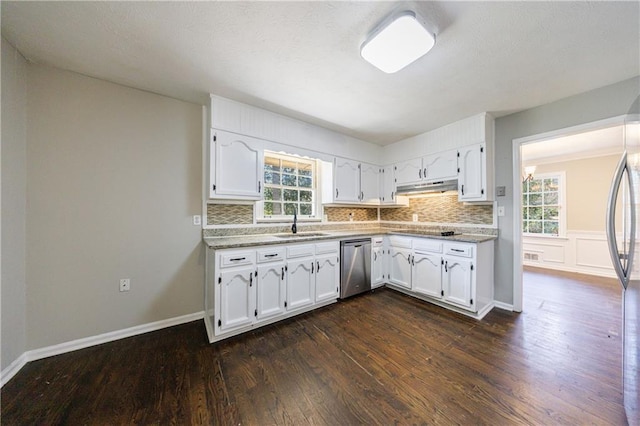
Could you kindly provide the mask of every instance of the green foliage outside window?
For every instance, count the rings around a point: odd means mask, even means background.
[[[560,227],[559,211],[560,209],[559,176],[534,179],[523,182],[522,192],[523,220],[523,233],[558,236]]]
[[[314,216],[314,198],[315,192],[314,177],[314,168],[315,164],[313,160],[307,160],[277,155],[269,155],[265,152],[264,171],[264,179],[265,185],[263,211],[265,217],[274,216],[293,215],[295,210],[299,216]]]

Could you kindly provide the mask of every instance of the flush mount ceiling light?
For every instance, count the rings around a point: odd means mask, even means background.
[[[362,44],[360,53],[365,60],[386,73],[395,73],[424,55],[435,45],[435,35],[429,32],[422,23],[422,19],[413,11],[403,11],[386,19],[375,29],[367,40]]]

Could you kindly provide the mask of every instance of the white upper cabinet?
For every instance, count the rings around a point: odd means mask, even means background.
[[[262,198],[263,150],[261,140],[218,130],[212,129],[211,133],[210,156],[210,174],[209,197],[213,199],[233,199],[258,200]]]
[[[381,192],[380,196],[382,204],[391,204],[395,202],[395,194],[396,186],[395,179],[394,166],[387,166],[382,168],[381,185]]]
[[[458,185],[459,201],[486,201],[491,199],[488,197],[486,161],[486,153],[485,144],[481,143],[465,147],[459,149],[459,156],[458,160],[459,168]]]
[[[379,203],[380,199],[380,182],[381,168],[375,165],[366,163],[361,163],[360,166],[361,170],[360,183],[361,194],[360,201],[367,203]]]
[[[457,150],[448,150],[423,157],[422,161],[423,165],[423,180],[427,182],[454,179],[458,178],[458,171]]]
[[[422,181],[422,158],[417,158],[397,163],[396,162],[394,169],[396,185],[401,185],[414,183],[418,183]]]
[[[356,161],[336,157],[334,160],[334,202],[359,202],[361,193],[360,188],[360,163]]]

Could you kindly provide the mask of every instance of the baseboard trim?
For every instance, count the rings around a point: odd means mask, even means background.
[[[504,310],[511,311],[513,311],[513,305],[498,301],[494,301],[494,307]]]
[[[93,346],[166,328],[198,320],[204,318],[204,311],[194,313],[167,319],[106,333],[79,339],[54,345],[25,352],[0,373],[0,388],[4,385],[19,372],[21,368],[29,362]]]

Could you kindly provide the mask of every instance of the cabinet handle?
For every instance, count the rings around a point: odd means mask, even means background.
[[[426,178],[427,172],[427,168],[424,168],[423,173],[424,178]]]
[[[395,192],[392,192],[391,195],[391,199],[393,200],[395,196]]]
[[[461,185],[461,190],[463,196],[464,194],[464,185],[465,184]]]
[[[377,259],[377,254],[378,253],[374,252],[374,261],[378,260]]]
[[[451,251],[460,252],[464,252],[464,250],[460,249],[458,249],[452,248]]]
[[[261,191],[261,181],[258,181],[258,193],[262,192]]]
[[[419,169],[419,177],[421,180],[422,176],[422,169]]]
[[[362,201],[364,198],[364,194],[365,193],[361,192],[361,196],[360,200]]]
[[[281,280],[284,280],[284,267],[282,267],[281,270]]]
[[[274,257],[279,255],[276,253],[272,254],[268,254],[264,256],[266,257]]]
[[[316,272],[319,272],[320,268],[319,261],[317,261],[316,264]]]
[[[314,263],[313,262],[311,263],[312,269],[311,273],[313,274],[314,272]]]
[[[253,278],[253,274],[250,274],[250,287],[252,287]]]
[[[231,258],[230,261],[239,261],[246,260],[246,257],[242,257],[238,258]]]
[[[411,262],[411,256],[409,253],[408,258],[408,260],[407,258],[409,265]]]
[[[415,256],[412,256],[412,260],[411,263],[413,267],[415,264]]]
[[[445,268],[445,272],[448,272],[448,261],[445,261],[445,265],[444,263]]]

